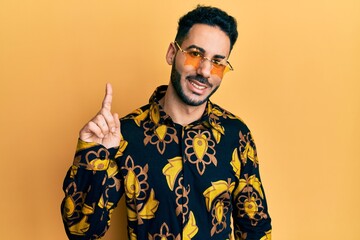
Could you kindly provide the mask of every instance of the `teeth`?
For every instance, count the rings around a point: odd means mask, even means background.
[[[196,88],[200,90],[202,90],[206,88],[204,86],[200,86],[196,84],[193,82],[190,83]]]

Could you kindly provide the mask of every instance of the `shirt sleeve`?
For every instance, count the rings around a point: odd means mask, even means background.
[[[107,149],[103,146],[99,144],[85,142],[79,139],[75,155],[73,164],[68,171],[63,184],[63,189],[65,196],[61,205],[61,209],[64,226],[69,239],[98,239],[105,234],[109,227],[111,214],[124,192],[123,185],[123,179],[119,170],[115,159],[121,157],[122,153],[122,145],[118,148],[113,148]]]
[[[238,149],[241,168],[238,178],[238,183],[234,192],[234,197],[233,201],[234,207],[233,212],[235,240],[271,240],[271,220],[268,211],[267,203],[262,183],[260,178],[259,167],[255,144],[250,132],[244,132],[240,131],[239,134],[240,139],[239,142],[240,144]]]

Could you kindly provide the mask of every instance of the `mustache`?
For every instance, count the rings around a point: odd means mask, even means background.
[[[190,75],[192,76],[187,76],[186,79],[189,80],[195,80],[199,82],[208,86],[212,87],[212,84],[209,83],[208,79],[200,75]]]

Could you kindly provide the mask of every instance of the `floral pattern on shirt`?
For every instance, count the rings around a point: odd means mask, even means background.
[[[167,239],[178,240],[228,239],[267,240],[271,239],[271,220],[268,212],[267,203],[259,172],[259,163],[255,144],[252,135],[243,121],[236,116],[209,101],[202,118],[186,126],[174,123],[161,107],[158,101],[164,96],[167,86],[161,86],[154,92],[148,104],[134,111],[121,119],[121,131],[123,138],[118,148],[105,149],[102,145],[79,141],[73,164],[66,175],[63,188],[65,195],[62,205],[62,214],[65,228],[69,239],[98,239],[104,235],[110,226],[112,213],[121,197],[125,196],[128,221],[128,238],[132,240],[137,239],[163,240]]]

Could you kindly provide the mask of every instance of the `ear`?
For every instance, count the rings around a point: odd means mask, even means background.
[[[176,45],[175,47],[174,43],[170,43],[166,54],[166,60],[169,65],[172,65],[173,64],[176,53]]]

